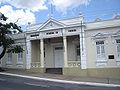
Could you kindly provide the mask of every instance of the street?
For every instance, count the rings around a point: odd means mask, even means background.
[[[31,79],[19,77],[14,76],[2,75],[0,73],[0,90],[120,90],[120,87],[113,87],[97,86],[84,85],[74,84],[60,83],[48,81],[38,80]]]

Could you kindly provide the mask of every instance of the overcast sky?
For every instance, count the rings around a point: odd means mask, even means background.
[[[53,18],[58,19],[56,20],[63,19],[77,17],[81,12],[84,16],[86,21],[91,21],[97,19],[95,18],[108,19],[113,18],[116,14],[120,14],[120,0],[0,0],[0,12],[1,12],[6,15],[9,19],[6,21],[9,22],[11,21],[14,22],[18,19],[20,20],[17,23],[17,24],[22,25],[26,25],[29,23],[27,22],[36,23],[45,22],[50,16],[51,11],[53,14]],[[51,7],[51,2],[52,4],[52,10]]]

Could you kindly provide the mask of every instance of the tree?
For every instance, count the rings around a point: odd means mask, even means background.
[[[2,23],[7,21],[5,20],[9,19],[3,15],[5,14],[0,13],[0,47],[2,47],[2,50],[0,54],[0,61],[1,59],[5,54],[6,52],[10,52],[15,53],[23,52],[23,48],[22,50],[21,46],[17,45],[15,45],[14,39],[11,37],[13,33],[12,29],[13,31],[13,29],[19,31],[17,32],[22,32],[21,27],[20,29],[20,25],[19,27],[16,23],[10,23],[12,22],[8,23]]]

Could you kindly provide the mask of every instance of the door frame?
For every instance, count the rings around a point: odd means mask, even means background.
[[[63,68],[64,66],[64,54],[63,45],[61,44],[57,45],[54,45],[53,48],[53,57],[54,61],[53,59],[54,63],[54,68]],[[56,67],[55,64],[56,64],[55,61],[55,48],[57,47],[62,47],[63,59],[63,66],[60,67]]]

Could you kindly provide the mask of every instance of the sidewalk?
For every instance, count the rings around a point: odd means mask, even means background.
[[[53,79],[64,80],[70,81],[85,82],[91,82],[96,83],[111,84],[115,84],[120,85],[120,77],[119,79],[111,78],[102,78],[90,77],[86,77],[72,76],[68,76],[56,74],[52,74],[44,73],[46,74],[36,73],[38,72],[35,73],[29,72],[25,70],[13,70],[9,69],[11,70],[7,70],[2,73],[9,73],[21,75],[31,76],[43,78]]]

